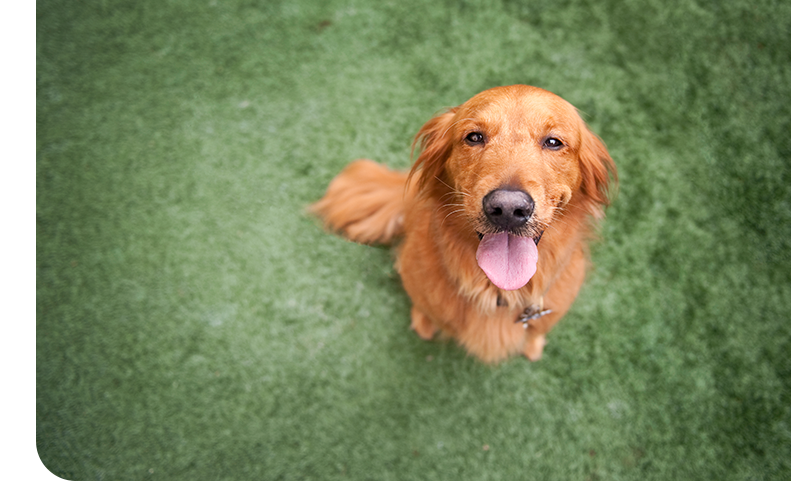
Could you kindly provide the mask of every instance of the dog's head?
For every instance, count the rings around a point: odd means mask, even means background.
[[[547,227],[571,210],[581,210],[595,217],[601,217],[603,206],[609,203],[608,185],[615,176],[615,167],[603,143],[590,131],[573,106],[558,96],[536,87],[517,85],[486,90],[465,103],[432,119],[421,128],[415,140],[422,150],[409,176],[417,176],[417,184],[425,194],[435,193],[443,198],[443,203],[453,203],[468,221],[470,229],[478,233],[481,241],[478,251],[479,264],[493,282],[503,289],[512,290],[525,284],[535,270],[536,244]]]

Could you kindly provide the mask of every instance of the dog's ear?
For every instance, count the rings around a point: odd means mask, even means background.
[[[417,183],[420,191],[430,182],[441,175],[445,162],[450,154],[452,144],[449,131],[457,108],[453,108],[433,118],[424,124],[415,137],[412,147],[413,154],[416,147],[419,147],[420,153],[409,174],[408,183],[414,176],[418,177]]]
[[[582,128],[582,140],[579,155],[580,168],[582,180],[580,190],[585,197],[593,206],[594,214],[599,215],[603,206],[610,205],[610,195],[617,183],[617,173],[615,165],[601,139],[588,129],[587,125]]]

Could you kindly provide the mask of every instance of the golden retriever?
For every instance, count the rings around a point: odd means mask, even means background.
[[[609,200],[609,187],[617,178],[615,166],[602,141],[590,131],[572,104],[547,91],[524,84],[490,89],[428,121],[419,131],[412,146],[421,150],[410,172],[397,172],[369,160],[356,160],[346,167],[330,184],[323,198],[309,207],[331,229],[359,243],[397,243],[395,266],[412,301],[411,328],[428,341],[439,331],[457,340],[469,353],[490,364],[520,352],[533,362],[541,358],[547,332],[563,317],[578,294],[588,266],[587,243]]]

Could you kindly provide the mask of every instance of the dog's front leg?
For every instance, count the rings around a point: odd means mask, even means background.
[[[528,327],[526,338],[523,350],[524,355],[531,361],[537,361],[542,357],[543,349],[546,344],[546,339],[544,334],[532,327]]]
[[[411,310],[411,323],[410,328],[416,332],[423,340],[431,340],[436,332],[439,330],[423,312],[413,306]]]

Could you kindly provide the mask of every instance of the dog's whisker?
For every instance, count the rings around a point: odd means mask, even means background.
[[[458,196],[462,199],[467,195],[461,192],[448,192],[448,193],[444,195],[440,198],[440,202],[444,202],[445,199],[449,198],[453,198],[454,196]]]
[[[447,183],[437,176],[433,177],[452,191],[445,195],[447,195],[460,194],[458,195],[466,196],[470,197],[472,195],[468,193],[457,189],[447,184]]]
[[[460,212],[463,212],[463,209],[457,209],[446,214],[446,215],[443,219],[440,225],[444,225],[445,222],[450,216]]]

